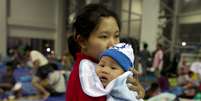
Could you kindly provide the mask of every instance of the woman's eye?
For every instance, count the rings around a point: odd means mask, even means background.
[[[115,38],[119,38],[120,35],[118,34],[119,35],[115,35]]]
[[[108,37],[105,35],[104,36],[100,36],[100,38],[105,39]]]

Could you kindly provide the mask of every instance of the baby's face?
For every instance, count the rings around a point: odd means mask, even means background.
[[[97,74],[104,87],[106,87],[107,84],[111,81],[116,78],[120,75],[124,73],[124,71],[119,64],[110,57],[106,56],[103,56],[98,64],[97,63],[96,72]]]

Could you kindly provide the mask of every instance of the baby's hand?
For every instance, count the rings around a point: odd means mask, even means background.
[[[131,90],[134,91],[136,91],[138,94],[137,98],[140,99],[142,98],[143,99],[145,95],[145,90],[144,89],[138,80],[138,75],[139,73],[134,69],[131,70],[130,68],[130,70],[133,72],[134,76],[135,77],[128,77],[127,82],[128,83],[132,84],[131,85],[127,87]]]

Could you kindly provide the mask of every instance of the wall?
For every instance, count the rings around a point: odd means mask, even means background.
[[[159,0],[144,0],[143,2],[143,6],[142,13],[143,11],[142,21],[141,36],[140,40],[142,44],[142,42],[147,42],[149,46],[149,50],[152,51],[154,51],[156,47],[155,48],[157,41],[158,34],[157,36],[158,30],[158,26],[159,20],[158,22],[159,10]]]
[[[9,11],[8,23],[9,25],[9,32],[10,36],[37,38],[49,39],[53,39],[55,37],[53,36],[55,33],[55,10],[55,5],[54,0],[11,0],[9,6],[10,6]]]
[[[188,24],[201,23],[201,8],[200,10],[188,12],[182,13],[180,14],[179,21],[180,24]]]
[[[7,49],[6,51],[7,45],[7,28],[6,21],[7,23],[6,19],[7,21],[6,12],[6,8],[7,8],[6,4],[6,0],[0,0],[0,37],[1,35],[0,40],[0,58],[6,56],[6,53]]]
[[[140,39],[140,33],[141,25],[142,9],[142,0],[131,0],[131,15],[129,20],[129,6],[130,0],[122,0],[121,18],[122,22],[122,33],[125,34],[130,34],[128,35],[137,39]],[[129,31],[129,22],[130,24],[130,33],[129,33],[128,29]]]
[[[7,36],[10,37],[17,37],[43,39],[51,39],[55,41],[55,51],[57,56],[60,57],[62,50],[64,42],[63,42],[65,37],[63,37],[64,33],[64,4],[65,6],[64,0],[0,0],[0,22],[1,35],[4,37],[1,37],[0,48],[0,54],[6,54],[4,49],[6,48]]]

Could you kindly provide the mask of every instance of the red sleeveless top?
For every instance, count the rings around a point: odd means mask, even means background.
[[[70,77],[67,84],[66,97],[66,101],[106,101],[106,96],[98,97],[91,97],[85,94],[82,89],[79,76],[79,65],[81,60],[84,59],[88,59],[92,61],[97,63],[97,61],[93,58],[85,55],[81,53],[77,53],[76,56],[76,60],[74,65],[73,66],[73,70],[71,72]]]

